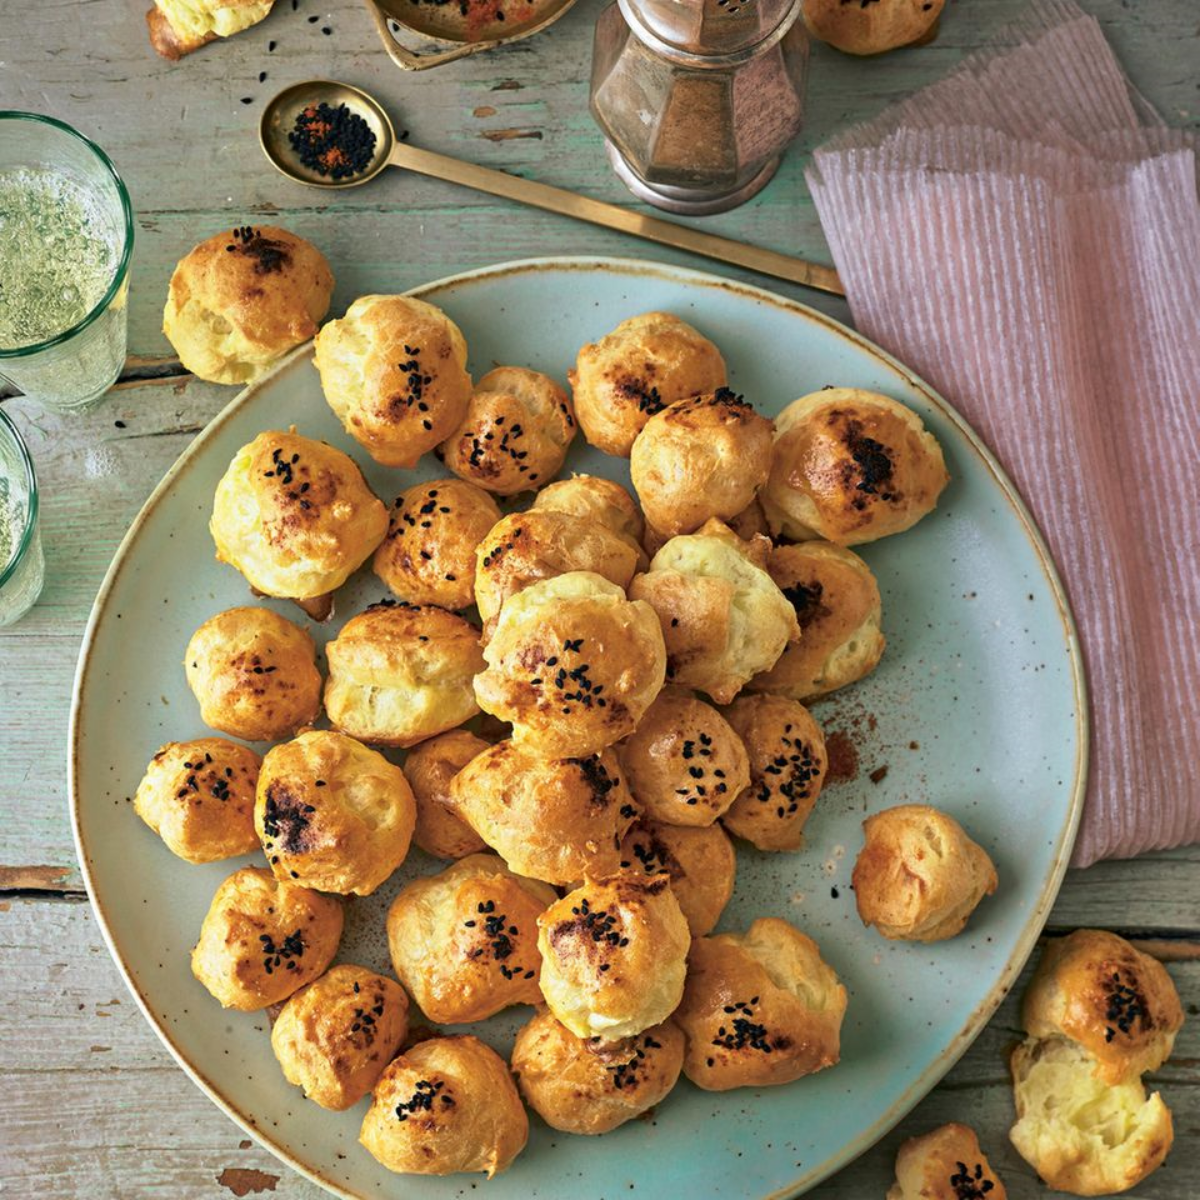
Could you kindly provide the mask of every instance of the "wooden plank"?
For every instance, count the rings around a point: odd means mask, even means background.
[[[243,1135],[180,1072],[143,1020],[109,960],[89,907],[81,902],[16,899],[0,912],[0,962],[15,996],[53,999],[0,1006],[0,1072],[10,1081],[3,1100],[5,1138],[0,1140],[0,1177],[16,1194],[42,1197],[166,1197],[216,1195],[247,1179],[236,1172],[258,1171],[277,1178],[273,1190],[278,1197],[313,1200],[321,1194],[257,1147],[239,1148]],[[973,1123],[1016,1200],[1048,1195],[1010,1148],[1005,1133],[1013,1117],[1004,1056],[1018,1035],[1017,1004],[1027,973],[988,1027],[946,1079],[891,1135],[834,1179],[811,1194],[819,1200],[859,1200],[884,1194],[898,1141],[952,1118]],[[1190,1200],[1194,1193],[1193,1163],[1200,1154],[1200,1020],[1200,961],[1168,966],[1193,1014],[1180,1035],[1173,1058],[1154,1078],[1176,1116],[1177,1144],[1167,1167],[1132,1195],[1165,1200]],[[233,1173],[222,1186],[216,1178],[227,1169]],[[70,1120],[60,1120],[68,1095]]]

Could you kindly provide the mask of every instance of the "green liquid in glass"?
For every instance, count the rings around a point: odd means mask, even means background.
[[[77,324],[100,303],[115,274],[119,259],[119,233],[106,221],[84,188],[64,173],[39,169],[0,170],[0,349],[11,350],[50,339]]]

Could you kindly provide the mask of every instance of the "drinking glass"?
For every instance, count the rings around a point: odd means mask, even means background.
[[[38,524],[38,494],[34,467],[26,446],[11,420],[0,407],[0,626],[11,624],[25,614],[37,600],[44,583],[44,562]]]
[[[100,400],[121,373],[126,352],[128,269],[133,243],[133,215],[127,189],[107,155],[86,137],[59,120],[35,113],[0,110],[0,179],[12,180],[17,172],[50,172],[65,177],[86,200],[89,219],[95,218],[96,233],[112,247],[113,275],[99,301],[82,318],[65,328],[39,331],[40,339],[26,344],[0,345],[0,375],[48,409],[79,412]],[[23,303],[29,293],[4,296],[4,264],[21,254],[36,254],[41,247],[27,247],[11,234],[16,225],[0,201],[0,303]],[[45,222],[47,243],[56,236],[55,222],[49,218]],[[4,241],[6,224],[10,224],[8,242]]]

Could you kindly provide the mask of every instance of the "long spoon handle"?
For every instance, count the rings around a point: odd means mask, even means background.
[[[397,142],[389,157],[389,164],[513,201],[613,229],[651,241],[837,295],[846,294],[835,269],[698,230],[593,199],[561,189]]]

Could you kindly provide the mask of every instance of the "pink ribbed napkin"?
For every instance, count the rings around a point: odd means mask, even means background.
[[[1194,140],[1167,127],[1124,76],[1095,20],[1066,0],[1040,0],[987,48],[871,124],[852,129],[817,150],[807,178],[858,327],[939,388],[966,416],[1000,458],[1038,520],[1064,579],[1080,630],[1091,691],[1092,755],[1089,794],[1074,860],[1075,866],[1200,840],[1200,208]]]

